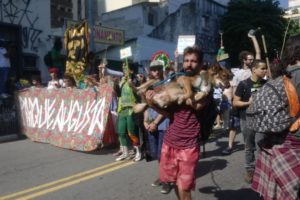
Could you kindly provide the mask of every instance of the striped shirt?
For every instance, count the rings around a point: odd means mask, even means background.
[[[170,109],[172,113],[172,117],[170,120],[170,124],[166,131],[166,133],[164,139],[164,143],[165,143],[171,147],[178,149],[184,149],[191,148],[195,147],[199,145],[200,127],[200,123],[198,119],[197,118],[196,111],[191,108],[187,106],[177,106]]]

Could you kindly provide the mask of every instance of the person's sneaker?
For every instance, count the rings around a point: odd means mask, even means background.
[[[128,154],[122,153],[124,154],[122,154],[114,160],[118,161],[121,161],[128,158]]]
[[[142,159],[142,154],[140,153],[136,153],[136,154],[133,160],[135,161],[135,162],[143,160]]]
[[[167,194],[170,193],[173,187],[171,183],[162,183],[162,187],[160,192],[163,194]]]
[[[226,149],[222,151],[222,155],[230,155],[232,152],[232,148],[227,147]]]
[[[120,150],[118,152],[111,154],[114,156],[120,156],[123,152],[124,151]]]
[[[129,150],[128,154],[131,156],[133,156],[137,153],[134,151],[134,149],[130,150]]]
[[[156,187],[161,186],[161,184],[160,179],[158,179],[154,181],[151,185],[151,186]]]
[[[248,170],[244,176],[244,179],[246,183],[251,184],[253,179],[254,173],[254,171],[250,170],[249,171]]]

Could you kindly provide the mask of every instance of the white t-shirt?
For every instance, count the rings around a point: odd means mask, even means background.
[[[7,54],[7,50],[3,47],[0,47],[0,68],[5,68],[6,66],[6,68],[10,67],[10,62],[9,58],[4,55]]]
[[[235,68],[231,69],[231,70],[234,75],[233,79],[232,79],[231,83],[233,87],[237,87],[237,86],[241,81],[245,80],[251,76],[251,70],[249,69],[240,69]]]
[[[222,88],[215,87],[213,93],[213,98],[217,100],[222,100],[222,95],[223,91]]]
[[[50,80],[48,83],[47,89],[56,89],[60,87],[59,80]]]

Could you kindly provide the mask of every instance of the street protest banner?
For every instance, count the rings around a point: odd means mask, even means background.
[[[194,46],[195,44],[195,35],[179,35],[178,38],[177,50],[179,54],[183,54],[185,48],[189,46]]]
[[[112,88],[106,84],[100,87],[100,93],[91,90],[69,89],[58,89],[32,88],[22,91],[17,94],[18,112],[21,123],[21,129],[22,133],[32,140],[38,142],[49,143],[56,146],[68,149],[83,151],[92,151],[100,147],[107,145],[116,144],[118,141],[114,128],[110,111],[110,106],[112,99]]]

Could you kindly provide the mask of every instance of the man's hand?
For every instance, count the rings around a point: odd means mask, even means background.
[[[155,94],[154,90],[148,90],[145,95],[147,101],[152,100],[152,99]]]
[[[157,131],[157,124],[153,123],[152,122],[149,126],[149,130],[148,128],[149,132],[153,132]]]
[[[98,68],[99,70],[107,67],[105,66],[108,64],[100,63],[102,64],[98,65]]]
[[[148,123],[146,122],[143,123],[146,130],[149,131],[149,127],[150,127]]]
[[[177,48],[174,52],[174,56],[175,60],[178,60],[179,56],[179,53]]]
[[[251,96],[248,102],[249,105],[251,105],[253,101],[253,100],[252,96]]]
[[[204,106],[204,101],[196,102],[189,98],[189,99],[186,100],[186,105],[190,106],[194,109],[197,110],[201,110]]]

